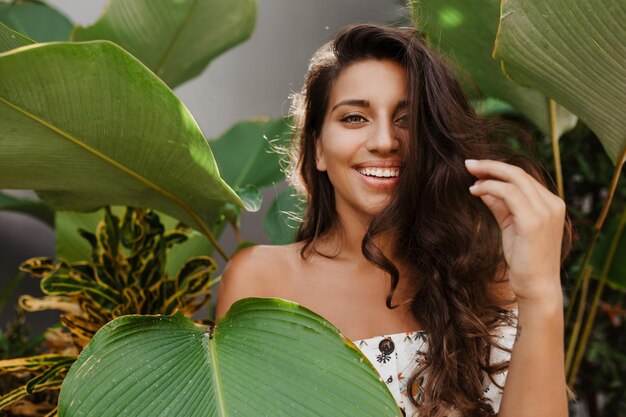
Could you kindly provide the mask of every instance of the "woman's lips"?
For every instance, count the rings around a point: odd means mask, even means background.
[[[399,177],[379,177],[367,175],[364,174],[358,170],[355,170],[362,181],[367,185],[373,188],[381,190],[394,188],[397,184]]]

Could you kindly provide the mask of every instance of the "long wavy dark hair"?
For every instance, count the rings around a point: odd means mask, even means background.
[[[401,150],[403,166],[397,187],[388,205],[374,217],[362,242],[362,253],[368,261],[388,273],[392,286],[386,300],[387,307],[392,309],[391,300],[399,281],[399,270],[374,242],[374,238],[384,233],[396,237],[394,257],[405,266],[416,287],[411,303],[412,314],[429,334],[429,354],[425,365],[416,370],[408,382],[409,397],[422,416],[444,416],[453,408],[462,416],[488,416],[494,413],[483,394],[483,374],[491,376],[508,368],[508,363],[490,364],[489,358],[499,326],[509,322],[510,313],[504,306],[504,301],[494,296],[493,285],[505,280],[506,268],[501,245],[500,230],[494,218],[482,201],[467,191],[476,179],[464,167],[464,159],[494,159],[520,166],[542,183],[546,183],[542,169],[528,157],[514,154],[506,144],[511,136],[528,141],[530,136],[515,125],[478,116],[475,112],[449,64],[427,47],[424,37],[415,29],[400,29],[367,24],[345,28],[336,39],[320,48],[313,57],[302,90],[293,97],[292,111],[295,122],[295,133],[292,143],[290,180],[305,197],[307,205],[296,239],[304,244],[300,255],[305,258],[316,252],[315,244],[318,239],[337,231],[338,225],[333,187],[327,174],[316,169],[315,150],[321,131],[331,89],[340,72],[351,64],[365,60],[392,60],[407,69],[408,139]],[[569,251],[570,227],[568,220],[564,236],[563,257]],[[425,374],[423,392],[416,382]]]

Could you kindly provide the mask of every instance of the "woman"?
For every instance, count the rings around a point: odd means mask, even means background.
[[[315,53],[301,93],[294,97],[295,132],[290,179],[306,198],[307,207],[294,244],[283,246],[256,246],[238,252],[226,268],[218,297],[217,316],[221,317],[236,300],[247,297],[278,297],[298,302],[325,317],[366,353],[389,387],[405,415],[436,416],[453,415],[470,416],[567,416],[567,407],[563,358],[562,294],[559,277],[565,217],[565,203],[544,187],[538,167],[526,158],[509,155],[504,144],[508,130],[476,115],[449,67],[429,49],[417,31],[360,24],[343,30],[335,40]],[[385,367],[395,355],[395,374]],[[517,315],[517,331],[511,325]],[[379,354],[372,356],[371,345]]]

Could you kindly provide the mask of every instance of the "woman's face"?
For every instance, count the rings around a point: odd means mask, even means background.
[[[385,207],[397,183],[402,163],[400,155],[400,142],[407,137],[406,69],[391,60],[364,60],[350,65],[341,72],[331,91],[320,137],[317,143],[316,165],[318,170],[326,171],[334,188],[337,212],[342,216],[353,215],[372,217]]]

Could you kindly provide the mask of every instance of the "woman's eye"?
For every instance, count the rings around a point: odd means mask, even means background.
[[[367,121],[364,117],[358,114],[350,114],[343,116],[340,120],[343,122],[350,124],[357,124],[362,123]]]
[[[405,115],[402,115],[395,119],[394,123],[398,126],[402,128],[407,128],[408,126],[408,117],[405,113]]]

